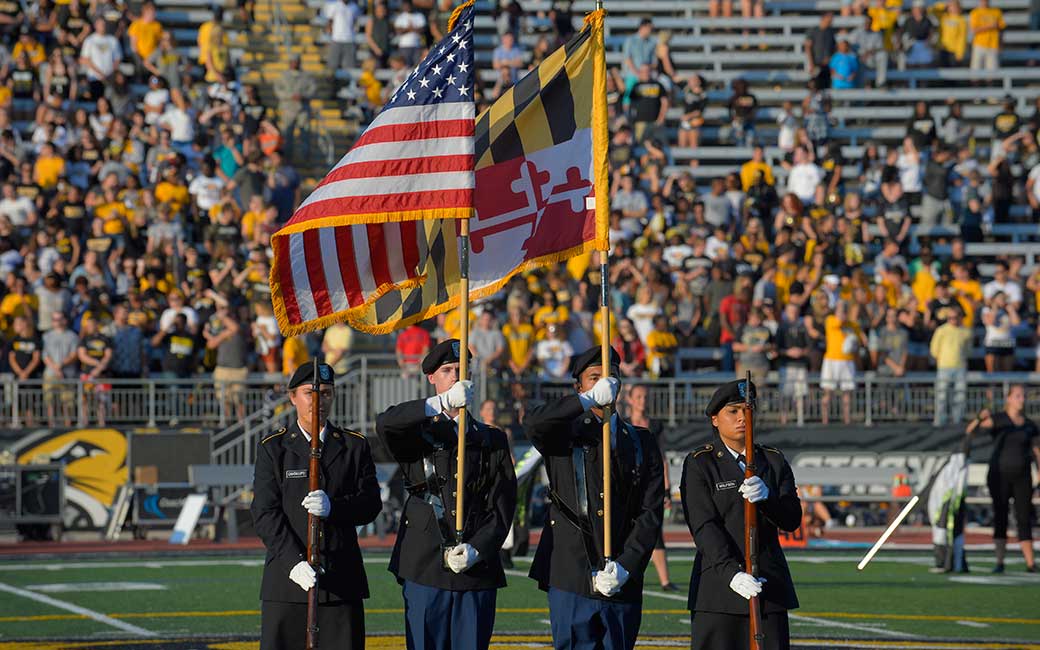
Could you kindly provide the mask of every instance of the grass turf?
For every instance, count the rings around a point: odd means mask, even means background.
[[[258,588],[262,567],[261,558],[245,556],[237,558],[216,557],[0,563],[0,640],[55,638],[99,639],[129,637],[126,631],[11,590],[25,590],[90,610],[164,636],[232,635],[255,636],[259,633]],[[802,607],[792,616],[792,636],[804,638],[948,639],[1040,642],[1040,577],[1021,573],[1022,564],[1011,564],[1005,576],[990,576],[981,557],[968,577],[928,574],[928,557],[882,554],[863,573],[855,571],[856,556],[805,552],[788,554]],[[684,589],[678,594],[662,594],[654,568],[648,569],[642,633],[682,636],[689,633],[689,613],[685,608],[685,586],[693,560],[688,551],[674,553],[669,565],[674,581]],[[524,574],[528,564],[521,559],[510,577],[509,587],[498,592],[496,634],[548,634],[546,598]],[[372,596],[366,603],[366,627],[372,635],[403,632],[401,591],[385,568],[387,556],[370,554],[366,560]]]

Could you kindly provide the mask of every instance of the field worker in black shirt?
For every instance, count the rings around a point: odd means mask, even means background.
[[[966,427],[969,441],[979,429],[986,429],[993,438],[993,449],[988,467],[987,484],[993,500],[994,517],[993,530],[996,560],[995,573],[1003,573],[1006,554],[1009,500],[1013,500],[1018,528],[1018,538],[1026,564],[1026,572],[1037,572],[1032,544],[1032,524],[1033,510],[1031,500],[1033,489],[1030,467],[1033,460],[1040,468],[1040,433],[1036,424],[1024,414],[1025,390],[1024,385],[1012,385],[1008,391],[1003,412],[993,414],[986,408]]]
[[[778,539],[778,530],[794,531],[801,525],[802,511],[791,468],[779,450],[755,444],[756,476],[746,479],[744,458],[746,429],[744,405],[747,393],[746,379],[727,383],[715,392],[706,410],[715,434],[712,442],[692,452],[685,461],[681,486],[681,494],[687,524],[696,544],[697,552],[690,580],[688,606],[691,611],[691,649],[696,650],[734,650],[747,647],[749,640],[749,599],[758,595],[765,650],[786,650],[790,647],[787,611],[799,606],[788,567]],[[745,572],[744,554],[744,499],[757,505],[758,578]],[[750,383],[751,399],[755,400],[755,385]]]

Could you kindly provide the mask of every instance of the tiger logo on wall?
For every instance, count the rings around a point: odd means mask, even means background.
[[[129,469],[127,463],[128,447],[127,436],[123,431],[107,429],[78,429],[70,431],[43,430],[27,435],[16,443],[10,450],[15,456],[18,464],[31,464],[50,463],[63,465],[66,478],[64,525],[66,529],[101,528],[106,524],[109,509],[120,487],[128,481]]]

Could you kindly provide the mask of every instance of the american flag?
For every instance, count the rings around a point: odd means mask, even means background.
[[[474,186],[473,7],[469,2],[458,14],[451,31],[410,74],[351,149],[304,200],[288,223],[273,237],[272,298],[281,329],[288,335],[316,329],[345,319],[352,310],[361,308],[393,289],[420,284],[420,257],[428,250],[422,219],[466,218],[472,214]]]

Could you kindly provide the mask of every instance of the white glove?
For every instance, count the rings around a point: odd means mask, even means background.
[[[769,488],[759,476],[755,476],[745,479],[738,490],[745,499],[751,503],[756,503],[767,499],[769,495]]]
[[[605,406],[614,402],[618,394],[620,386],[620,382],[617,378],[611,377],[601,377],[590,390],[580,395],[598,406]]]
[[[729,585],[732,590],[744,598],[749,600],[751,598],[759,595],[762,590],[762,584],[768,581],[764,578],[756,578],[745,572],[739,572],[734,575]]]
[[[470,406],[472,401],[473,393],[473,382],[468,380],[462,380],[455,383],[445,392],[440,395],[441,403],[445,410],[452,409],[457,409]]]
[[[602,571],[593,572],[593,583],[595,590],[604,596],[610,597],[618,593],[629,577],[629,573],[625,570],[623,566],[614,561],[609,561]]]
[[[307,510],[309,514],[322,518],[327,517],[331,510],[331,503],[326,493],[322,490],[316,490],[307,494],[300,504]]]
[[[447,552],[446,561],[449,568],[457,574],[464,572],[474,566],[479,561],[479,554],[477,550],[467,543],[463,543],[456,546]]]
[[[307,561],[300,561],[290,570],[289,578],[305,591],[309,591],[316,583],[316,573],[312,566]]]

